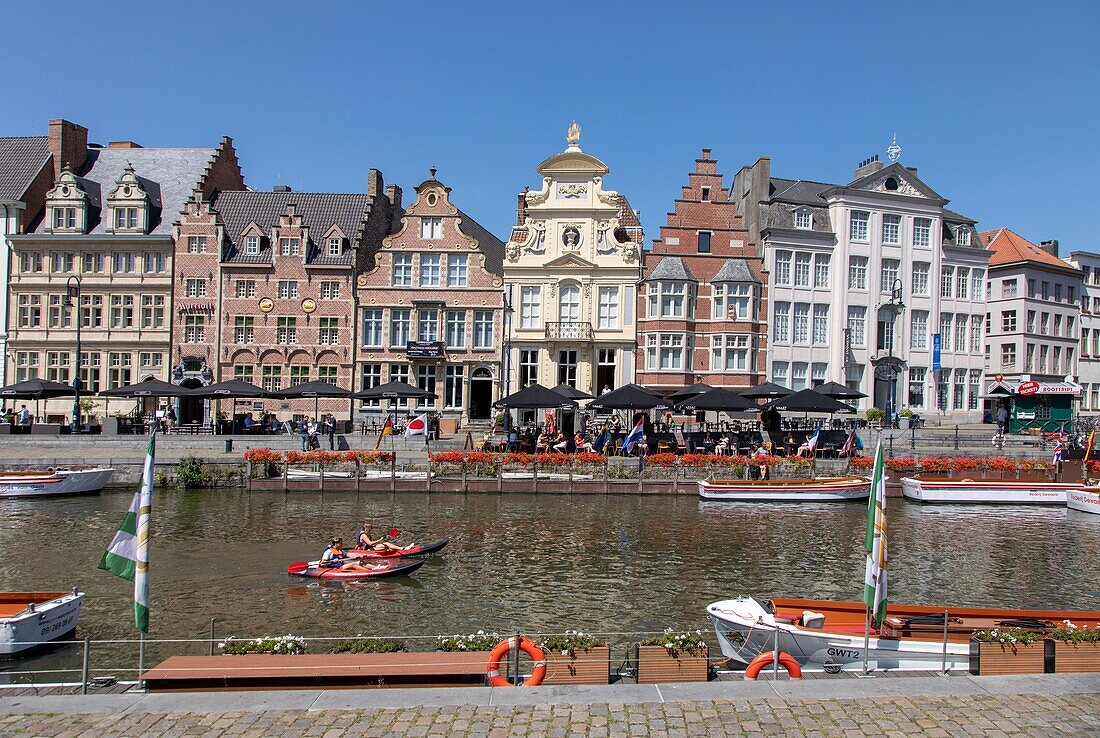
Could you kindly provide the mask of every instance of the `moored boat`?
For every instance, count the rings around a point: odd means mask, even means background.
[[[115,470],[111,468],[93,468],[80,470],[20,471],[0,471],[0,497],[32,497],[92,494],[100,492]]]
[[[398,559],[379,564],[373,569],[369,571],[355,570],[345,570],[339,567],[331,568],[319,567],[310,562],[297,562],[289,565],[287,569],[289,574],[300,576],[332,580],[356,580],[406,575],[413,573],[424,564],[425,560],[407,561]]]
[[[1079,490],[1075,489],[1067,492],[1066,500],[1067,508],[1095,514],[1100,514],[1100,488],[1094,487]]]
[[[809,502],[866,500],[870,493],[871,480],[864,477],[843,477],[829,478],[824,477],[813,479],[739,480],[699,480],[699,495],[705,499],[730,501]]]
[[[778,650],[790,654],[805,668],[812,670],[861,670],[863,662],[866,609],[865,603],[819,600],[783,599],[759,600],[748,596],[711,603],[708,609],[723,655],[741,665],[747,665],[760,654],[774,649],[778,632]],[[1058,625],[1067,620],[1078,626],[1098,627],[1100,612],[909,606],[891,604],[881,627],[870,631],[867,655],[868,667],[873,670],[938,670],[945,657],[943,614],[948,613],[947,629],[946,664],[950,670],[965,670],[969,667],[970,637],[977,630],[1001,627],[1040,630]]]
[[[84,595],[74,588],[71,592],[0,592],[0,658],[13,656],[64,637],[75,631],[81,605]]]
[[[943,477],[903,477],[901,482],[904,497],[914,501],[930,503],[1024,504],[1064,505],[1068,491],[1087,491],[1086,484],[1079,482],[1053,482],[1033,480],[955,479]]]

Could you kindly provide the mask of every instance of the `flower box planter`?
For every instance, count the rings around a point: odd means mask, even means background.
[[[665,683],[695,681],[707,681],[709,677],[709,651],[707,647],[689,650],[683,649],[677,651],[675,656],[671,655],[665,646],[638,646],[637,675],[637,683]]]
[[[1003,675],[1052,673],[1054,664],[1054,651],[1053,642],[1048,640],[1030,643],[1005,643],[970,640],[969,672],[973,675]]]
[[[560,651],[546,651],[546,674],[543,685],[590,684],[608,684],[610,669],[610,646],[605,645],[586,649],[575,649],[571,655]]]
[[[1081,642],[1054,640],[1054,671],[1060,673],[1100,672],[1100,642],[1087,641]]]

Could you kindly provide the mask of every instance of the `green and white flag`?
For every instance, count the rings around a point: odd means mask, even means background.
[[[154,478],[155,430],[150,436],[142,477],[141,487],[135,496],[118,532],[100,561],[99,568],[134,582],[135,620],[137,628],[144,633],[148,632],[149,599],[148,578],[150,521],[151,517],[151,501]]]
[[[880,438],[875,455],[868,509],[868,515],[865,542],[865,549],[867,554],[864,593],[864,599],[876,628],[880,626],[886,615],[887,604],[888,574],[886,500],[886,484],[883,445]]]

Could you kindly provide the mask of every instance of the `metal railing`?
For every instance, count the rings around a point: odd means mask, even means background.
[[[551,340],[575,340],[588,341],[592,340],[593,330],[590,322],[584,322],[573,321],[569,322],[550,322],[546,324],[545,333],[545,338]]]

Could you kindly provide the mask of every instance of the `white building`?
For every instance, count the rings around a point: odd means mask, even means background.
[[[768,379],[796,390],[834,380],[869,395],[858,403],[861,409],[873,406],[892,412],[908,407],[926,417],[937,413],[959,420],[977,419],[980,413],[983,325],[985,314],[985,270],[990,255],[977,236],[972,219],[946,209],[947,201],[918,178],[916,169],[893,163],[886,166],[875,157],[862,162],[850,184],[842,185],[770,177],[770,160],[765,157],[738,173],[734,187],[751,234],[763,244],[765,270],[768,274],[768,319],[772,332],[768,347]]]
[[[1080,410],[1095,413],[1100,411],[1100,254],[1086,251],[1075,251],[1065,260],[1072,266],[1082,271],[1083,278],[1080,290],[1080,343],[1078,352],[1077,381],[1082,387]]]
[[[593,394],[634,380],[636,286],[640,277],[642,229],[625,196],[602,188],[608,165],[579,149],[579,129],[573,124],[565,151],[543,161],[537,168],[542,179],[540,190],[520,193],[517,222],[506,245],[503,269],[508,306],[505,353],[505,395],[537,382],[546,386],[564,384]]]

